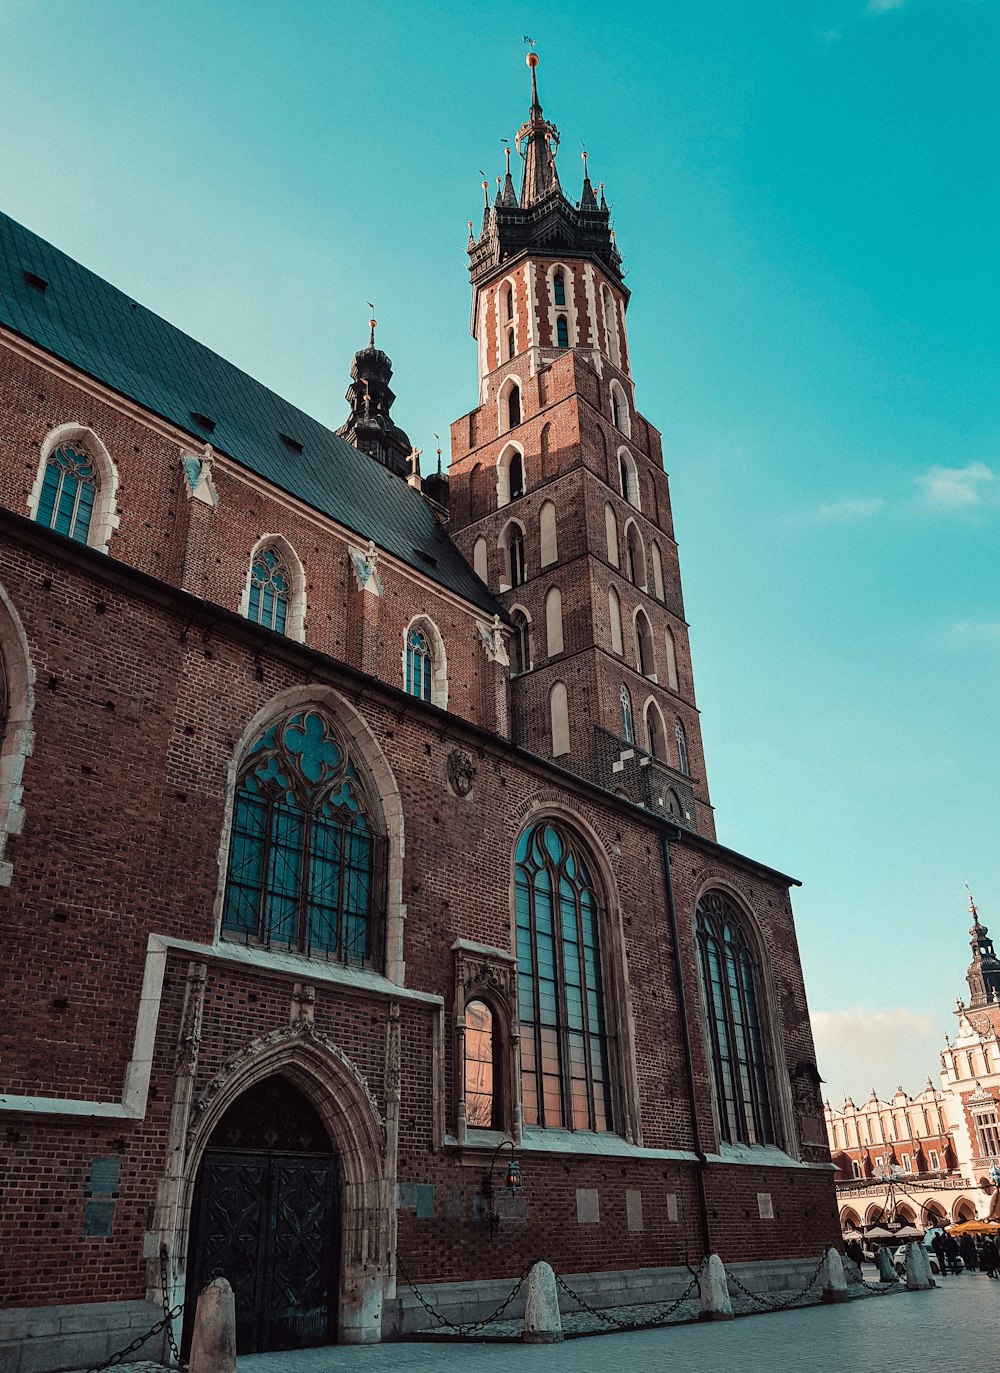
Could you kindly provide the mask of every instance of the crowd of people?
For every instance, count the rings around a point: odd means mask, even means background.
[[[964,1235],[960,1237],[938,1230],[933,1235],[930,1244],[936,1258],[938,1270],[941,1275],[957,1275],[964,1270],[984,1272],[991,1279],[1000,1279],[1000,1247],[992,1235],[980,1236]],[[845,1242],[845,1254],[860,1267],[867,1257],[859,1240],[853,1238]],[[877,1244],[872,1250],[871,1259],[878,1262]]]

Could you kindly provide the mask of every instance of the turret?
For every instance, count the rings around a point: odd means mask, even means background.
[[[395,396],[390,387],[393,366],[388,356],[375,346],[376,319],[370,321],[370,344],[355,355],[351,371],[352,380],[345,395],[352,409],[349,420],[337,430],[338,435],[401,477],[407,477],[411,471],[410,456],[412,450],[409,438],[392,420],[390,413]]]

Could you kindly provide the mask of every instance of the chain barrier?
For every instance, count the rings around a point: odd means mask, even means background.
[[[556,1283],[582,1310],[616,1330],[623,1332],[637,1331],[667,1324],[670,1318],[690,1297],[699,1284],[700,1276],[708,1260],[704,1260],[700,1268],[696,1271],[689,1269],[692,1273],[691,1281],[681,1294],[674,1301],[656,1307],[653,1315],[640,1321],[623,1320],[607,1311],[595,1308],[582,1297],[559,1275],[555,1274]]]
[[[151,1338],[165,1331],[171,1354],[179,1368],[183,1368],[173,1331],[173,1321],[183,1313],[184,1301],[169,1307],[167,1263],[167,1253],[166,1246],[162,1246],[160,1253],[161,1301],[163,1312],[163,1317],[142,1334],[136,1337],[126,1346],[110,1355],[103,1362],[89,1367],[85,1373],[101,1373],[124,1362],[129,1356],[138,1352]]]
[[[526,1280],[530,1270],[538,1260],[531,1260],[525,1266],[509,1294],[489,1315],[477,1322],[471,1323],[456,1323],[439,1312],[424,1296],[410,1277],[401,1256],[397,1251],[396,1259],[397,1269],[406,1284],[424,1310],[441,1326],[462,1335],[471,1335],[498,1321],[506,1311],[519,1293]]]
[[[777,1300],[752,1291],[733,1273],[727,1269],[727,1281],[739,1289],[742,1293],[763,1310],[770,1311],[778,1311],[790,1309],[804,1300],[815,1286],[826,1260],[825,1253],[820,1259],[813,1273],[805,1286],[794,1294]]]

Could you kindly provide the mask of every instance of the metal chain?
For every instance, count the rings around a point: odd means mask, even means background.
[[[694,1272],[691,1280],[686,1289],[673,1301],[658,1307],[652,1316],[641,1321],[627,1321],[611,1315],[609,1311],[596,1308],[589,1303],[567,1284],[560,1275],[555,1274],[556,1283],[575,1301],[582,1310],[619,1331],[635,1331],[665,1324],[669,1319],[691,1295],[698,1284],[701,1272],[706,1264],[704,1260],[698,1271]]]
[[[141,1347],[156,1335],[165,1331],[172,1356],[179,1368],[183,1368],[178,1347],[175,1340],[173,1330],[173,1321],[182,1314],[184,1307],[183,1301],[172,1307],[168,1306],[167,1263],[167,1253],[166,1246],[162,1246],[160,1253],[161,1296],[163,1317],[142,1334],[136,1337],[126,1346],[110,1355],[103,1362],[89,1367],[85,1373],[101,1373],[122,1363],[130,1355],[139,1351]]]
[[[789,1309],[805,1299],[815,1285],[826,1259],[825,1253],[820,1259],[813,1273],[805,1286],[793,1295],[781,1300],[775,1300],[752,1291],[733,1273],[727,1270],[727,1281],[732,1283],[746,1296],[764,1310],[777,1311]]]
[[[409,1275],[401,1256],[397,1251],[396,1259],[397,1268],[404,1281],[425,1311],[440,1325],[463,1335],[470,1335],[499,1320],[518,1294],[527,1278],[529,1272],[537,1260],[532,1260],[527,1263],[511,1291],[503,1301],[486,1317],[476,1323],[457,1323],[449,1319],[439,1312],[424,1297]]]

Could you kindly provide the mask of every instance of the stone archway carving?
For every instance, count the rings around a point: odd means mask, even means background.
[[[176,1189],[169,1245],[176,1259],[176,1281],[181,1282],[188,1265],[187,1250],[194,1185],[209,1138],[227,1110],[247,1089],[265,1078],[279,1073],[300,1089],[320,1115],[339,1161],[341,1182],[342,1244],[337,1324],[341,1343],[376,1343],[381,1338],[383,1300],[392,1293],[392,1261],[395,1242],[394,1180],[395,1173],[394,1140],[363,1073],[334,1042],[308,1022],[301,1021],[272,1032],[243,1046],[214,1076],[192,1104],[184,1140],[176,1142],[184,1156],[183,1168],[175,1177]]]

